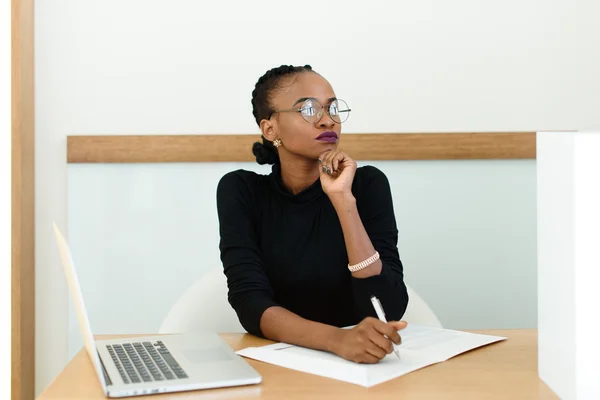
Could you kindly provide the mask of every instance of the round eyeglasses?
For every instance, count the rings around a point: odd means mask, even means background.
[[[340,124],[344,122],[348,119],[351,110],[345,101],[340,99],[333,99],[325,108],[318,100],[311,98],[301,99],[302,103],[301,107],[281,110],[274,110],[269,116],[269,120],[274,113],[287,112],[299,112],[307,123],[316,123],[321,120],[325,112],[326,112],[333,121]]]

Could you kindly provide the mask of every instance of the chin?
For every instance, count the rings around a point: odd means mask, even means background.
[[[329,143],[323,142],[325,143],[318,142],[314,149],[315,159],[319,159],[318,158],[323,152],[336,150],[339,146],[339,141],[331,143]]]
[[[323,147],[327,149],[336,149],[339,145],[339,140],[335,141],[337,142],[326,142],[320,143],[321,147]]]

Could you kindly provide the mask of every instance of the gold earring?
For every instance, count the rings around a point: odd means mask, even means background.
[[[273,141],[273,145],[277,148],[279,148],[280,147],[282,143],[280,139],[278,138]]]

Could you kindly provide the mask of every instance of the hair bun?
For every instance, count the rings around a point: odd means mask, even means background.
[[[253,153],[256,158],[257,163],[261,165],[268,164],[274,164],[278,161],[278,157],[274,150],[270,149],[265,145],[259,142],[255,142],[253,145],[252,150]]]

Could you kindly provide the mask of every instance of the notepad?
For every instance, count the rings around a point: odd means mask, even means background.
[[[259,347],[251,347],[236,351],[240,356],[253,359],[291,369],[342,381],[366,387],[371,387],[389,380],[409,373],[436,363],[443,362],[457,355],[476,348],[504,340],[506,337],[486,335],[446,329],[414,325],[410,325],[401,331],[402,343],[399,347],[400,355],[400,360],[392,353],[385,357],[376,364],[358,364],[344,359],[331,353],[292,345],[284,343],[280,343]]]

